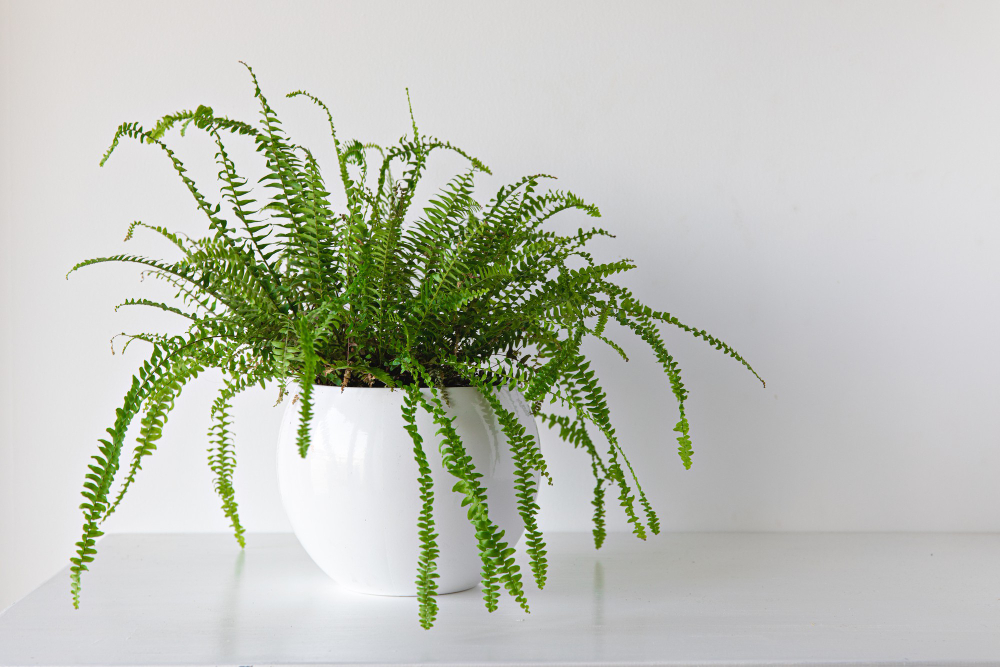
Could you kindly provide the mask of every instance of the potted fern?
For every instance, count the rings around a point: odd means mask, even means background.
[[[245,540],[232,482],[236,462],[228,412],[233,398],[253,385],[275,386],[287,405],[277,453],[282,498],[298,536],[317,563],[342,584],[367,592],[417,595],[421,625],[430,628],[436,616],[436,594],[482,583],[486,608],[496,609],[502,587],[525,609],[529,609],[513,548],[523,532],[532,579],[543,587],[547,574],[546,547],[536,521],[538,483],[548,474],[536,431],[536,418],[589,457],[594,477],[594,542],[599,549],[605,537],[605,498],[610,488],[639,539],[659,530],[658,521],[611,423],[604,391],[580,346],[592,336],[626,357],[605,331],[611,321],[639,336],[654,352],[678,404],[679,418],[674,428],[683,465],[691,466],[692,446],[684,408],[687,395],[677,364],[663,343],[658,325],[666,323],[701,338],[755,372],[738,353],[708,333],[645,305],[610,278],[634,267],[630,260],[599,263],[586,250],[589,240],[609,233],[596,227],[563,236],[546,228],[546,220],[570,208],[598,217],[598,209],[570,192],[539,189],[546,175],[525,176],[482,204],[474,197],[474,178],[488,167],[452,144],[413,131],[390,148],[338,139],[328,107],[304,90],[288,94],[317,104],[329,120],[346,207],[336,210],[320,165],[309,150],[290,141],[248,66],[262,114],[257,125],[222,117],[206,106],[165,116],[148,130],[133,122],[120,125],[102,165],[125,137],[162,149],[208,222],[208,235],[195,240],[162,227],[132,222],[125,240],[139,229],[161,235],[180,257],[176,262],[122,254],[82,261],[71,270],[106,262],[135,263],[177,292],[171,303],[135,297],[122,305],[153,307],[187,319],[185,335],[138,333],[125,338],[146,343],[150,353],[136,373],[85,477],[83,534],[70,568],[74,606],[79,606],[82,574],[94,558],[101,525],[118,507],[157,442],[181,388],[208,369],[220,370],[225,382],[211,412],[209,461],[224,511],[242,548]],[[170,130],[192,127],[208,134],[215,143],[221,201],[204,197],[164,139]],[[469,164],[418,212],[410,210],[428,159],[437,150],[457,153]],[[226,148],[232,137],[253,142],[267,172],[255,188],[241,174]],[[130,424],[139,418],[139,433],[122,481],[114,491]]]

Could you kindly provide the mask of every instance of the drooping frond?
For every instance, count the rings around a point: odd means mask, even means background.
[[[211,410],[212,424],[209,430],[209,439],[212,444],[207,450],[209,465],[215,476],[214,487],[222,502],[222,508],[234,531],[234,536],[241,548],[245,546],[244,529],[240,521],[233,483],[236,461],[233,436],[230,430],[232,423],[230,413],[232,398],[254,384],[256,377],[250,369],[245,374],[229,379],[213,403]]]
[[[419,535],[421,546],[416,579],[421,624],[426,630],[432,626],[437,614],[437,604],[434,597],[437,590],[437,567],[436,562],[439,552],[436,542],[437,534],[434,530],[433,511],[433,483],[430,466],[423,448],[423,441],[416,424],[416,412],[420,402],[416,395],[420,390],[412,385],[407,385],[402,411],[406,429],[414,444],[414,456],[418,465],[421,508],[418,521]]]

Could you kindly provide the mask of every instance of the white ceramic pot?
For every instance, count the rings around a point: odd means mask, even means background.
[[[314,410],[310,448],[305,459],[300,457],[295,443],[301,404],[287,402],[277,448],[278,479],[283,503],[297,538],[314,561],[341,586],[363,593],[402,596],[415,595],[419,543],[417,521],[420,508],[418,473],[411,437],[405,430],[401,412],[404,392],[380,388],[339,388],[315,385]],[[457,416],[454,425],[487,490],[489,516],[505,533],[505,540],[513,547],[524,531],[516,506],[513,459],[492,409],[475,388],[449,388],[449,415]],[[438,592],[443,594],[472,588],[479,582],[481,565],[474,531],[461,504],[462,495],[451,490],[457,480],[442,469],[437,429],[428,413],[418,407],[417,422],[434,481],[434,516],[438,548]],[[518,417],[529,433],[537,437],[535,422],[521,393],[504,389],[499,394],[504,406]]]

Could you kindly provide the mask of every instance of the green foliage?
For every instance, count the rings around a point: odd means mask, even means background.
[[[242,378],[229,380],[213,403],[211,411],[212,423],[208,435],[212,446],[208,448],[208,459],[210,467],[215,475],[214,483],[216,491],[222,501],[222,509],[232,525],[236,539],[241,547],[245,547],[244,529],[240,523],[232,480],[236,464],[233,439],[230,431],[231,421],[229,413],[232,398],[249,386],[247,381],[253,377],[248,375]]]
[[[447,142],[421,134],[413,120],[411,133],[389,148],[338,138],[328,107],[303,90],[288,95],[309,99],[326,113],[337,159],[336,176],[347,200],[343,211],[335,211],[321,168],[309,150],[291,142],[248,66],[261,111],[256,125],[219,116],[207,106],[163,116],[149,131],[134,122],[119,126],[102,166],[124,138],[155,146],[164,153],[207,222],[208,234],[195,240],[158,226],[132,222],[125,239],[144,229],[165,239],[182,257],[175,262],[121,253],[82,262],[70,270],[105,262],[133,263],[174,290],[175,303],[130,298],[123,306],[147,306],[182,316],[189,323],[186,335],[128,334],[125,345],[139,339],[152,347],[89,466],[84,485],[84,527],[71,568],[73,603],[79,606],[80,578],[95,555],[100,523],[116,509],[156,445],[182,387],[209,368],[221,371],[226,384],[211,408],[209,462],[224,512],[241,547],[245,542],[232,482],[236,463],[229,411],[233,397],[252,386],[276,383],[282,396],[295,381],[302,410],[296,445],[301,456],[308,456],[313,385],[388,387],[405,391],[402,413],[419,472],[419,556],[416,575],[420,624],[429,629],[436,618],[437,558],[432,471],[415,421],[419,410],[432,416],[444,469],[454,480],[452,492],[460,494],[479,546],[485,607],[496,610],[503,589],[527,612],[522,576],[512,548],[491,518],[484,486],[445,408],[448,386],[475,386],[490,405],[507,439],[516,470],[514,489],[525,530],[528,561],[536,585],[544,586],[547,574],[546,546],[537,525],[536,478],[550,479],[539,444],[502,400],[501,388],[518,389],[550,428],[589,456],[594,477],[594,540],[599,548],[606,537],[606,489],[611,485],[636,536],[659,532],[659,522],[616,435],[605,393],[580,347],[588,335],[608,345],[627,361],[626,353],[605,331],[611,320],[649,345],[667,376],[679,409],[677,446],[685,468],[691,465],[692,450],[685,405],[688,395],[677,364],[666,348],[657,325],[667,323],[702,339],[754,371],[733,349],[705,332],[642,304],[611,278],[634,267],[630,259],[599,264],[585,248],[594,237],[611,235],[597,227],[563,235],[546,228],[547,220],[570,208],[598,218],[599,210],[568,191],[540,189],[546,175],[525,176],[482,204],[474,196],[476,174],[490,172],[483,163]],[[176,126],[182,136],[191,127],[208,134],[215,148],[220,200],[213,202],[203,195],[165,139]],[[444,151],[460,155],[469,165],[415,213],[411,210],[431,153]],[[252,142],[266,173],[254,187],[239,173],[227,147],[231,140]],[[116,495],[111,496],[129,425],[142,413],[132,461]],[[603,438],[608,448],[602,454],[587,425]],[[559,408],[559,413],[540,413],[546,403]]]
[[[437,587],[436,559],[439,552],[435,541],[438,534],[434,533],[433,510],[433,484],[430,467],[423,446],[423,441],[416,424],[416,413],[419,402],[419,388],[412,384],[406,386],[406,393],[402,410],[403,418],[414,445],[414,455],[418,466],[421,508],[418,520],[419,535],[421,548],[418,564],[417,588],[421,624],[426,630],[431,627],[436,617],[437,605],[434,597]]]

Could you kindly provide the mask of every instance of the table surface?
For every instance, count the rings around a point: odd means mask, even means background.
[[[524,614],[507,596],[493,615],[484,610],[479,589],[440,597],[438,624],[427,632],[418,626],[415,599],[367,596],[340,590],[314,565],[291,534],[251,534],[242,553],[231,536],[216,534],[109,535],[100,542],[98,558],[85,577],[81,610],[71,608],[68,574],[65,570],[0,615],[0,665],[46,665],[477,664],[668,664],[672,665],[839,664],[1000,664],[1000,534],[668,533],[641,543],[630,535],[615,534],[596,552],[587,534],[549,534],[550,574],[545,591],[529,590],[532,614]]]

